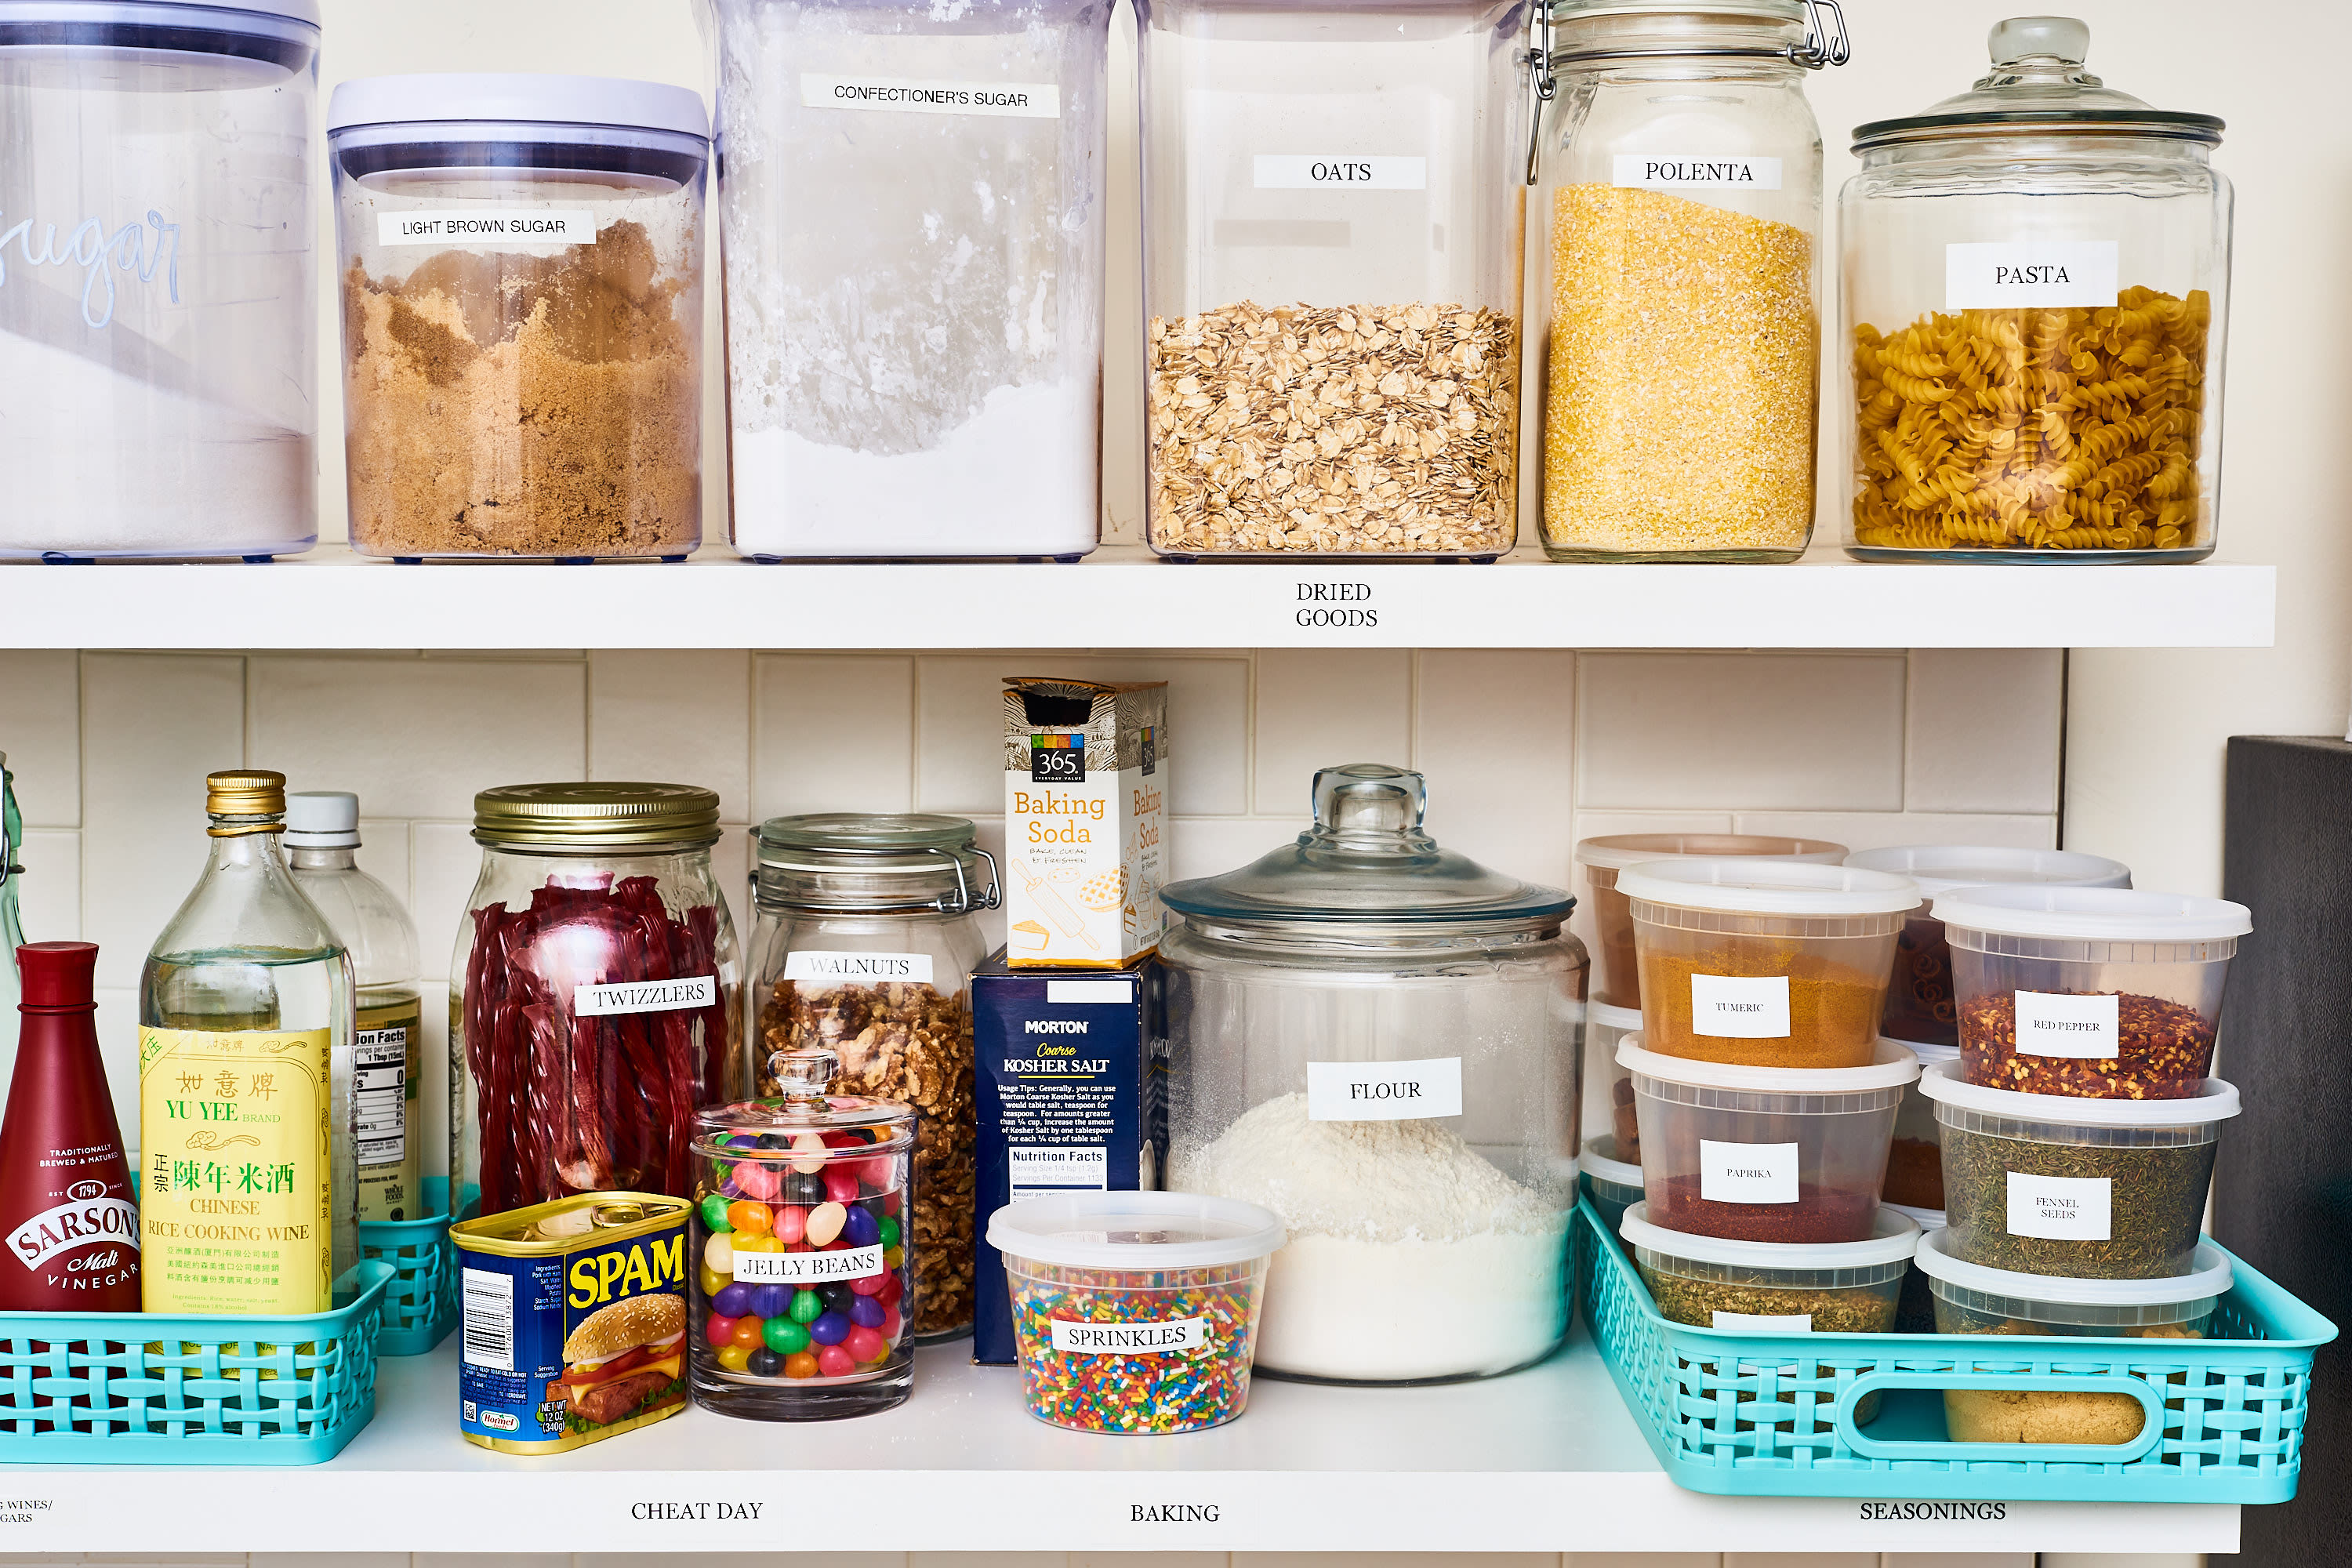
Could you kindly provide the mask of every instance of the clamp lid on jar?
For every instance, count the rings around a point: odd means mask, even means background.
[[[1958,136],[2042,132],[2159,137],[2210,146],[2219,142],[2225,121],[2211,115],[2154,110],[2138,98],[2109,88],[2084,68],[2091,41],[2089,26],[2073,17],[2016,16],[1994,25],[1987,38],[1992,69],[1967,91],[1941,100],[1918,115],[1864,123],[1853,130],[1853,150]]]
[[[505,785],[478,793],[473,838],[484,847],[530,851],[635,851],[653,853],[707,847],[719,840],[719,796],[707,787],[659,783],[581,783]]]
[[[812,1047],[772,1053],[768,1068],[782,1090],[776,1097],[707,1107],[697,1113],[698,1151],[706,1155],[735,1156],[756,1152],[788,1152],[816,1161],[815,1169],[842,1152],[857,1158],[906,1147],[912,1142],[915,1108],[903,1102],[830,1092],[840,1068],[840,1055],[827,1047]],[[872,1139],[837,1151],[821,1141],[822,1132],[867,1131]],[[797,1141],[802,1134],[818,1140],[803,1147]]]
[[[887,914],[924,913],[956,915],[997,908],[1000,897],[995,858],[976,844],[976,828],[969,819],[946,815],[826,813],[770,818],[754,832],[759,864],[754,880],[757,902],[763,910]]]

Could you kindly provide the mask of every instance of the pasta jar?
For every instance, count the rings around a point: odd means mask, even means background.
[[[919,1114],[912,1154],[915,1186],[909,1224],[920,1258],[909,1317],[918,1339],[928,1343],[968,1332],[972,1321],[977,1133],[970,975],[990,950],[982,917],[1000,903],[995,861],[977,845],[970,820],[938,815],[820,814],[772,818],[757,829],[756,926],[752,941],[751,1075],[760,1094],[782,1092],[767,1068],[780,1053],[825,1047],[841,1057],[835,1087],[843,1092],[910,1103]]]
[[[696,1403],[722,1414],[769,1420],[819,1420],[871,1413],[902,1403],[911,1390],[912,1339],[907,1322],[916,1244],[908,1222],[916,1110],[902,1103],[833,1092],[842,1063],[835,1050],[816,1047],[778,1053],[763,1076],[779,1084],[780,1095],[703,1109],[692,1144],[696,1173],[689,1248],[696,1261],[690,1343]]]
[[[1813,529],[1819,351],[1822,142],[1803,88],[1808,72],[1849,58],[1839,12],[1814,0],[1553,0],[1542,16],[1538,96],[1549,102],[1527,179],[1545,187],[1533,259],[1545,355],[1541,542],[1553,559],[1786,562],[1804,552]]]
[[[2000,22],[1990,32],[1991,70],[1970,89],[1914,116],[1864,124],[1853,134],[1862,166],[1842,194],[1844,316],[1854,437],[1851,553],[1864,559],[2201,561],[2214,550],[2221,446],[2220,395],[2229,275],[2232,190],[2209,161],[2223,124],[2211,115],[2157,110],[2085,71],[2090,29],[2072,18],[2031,16]]]
[[[1161,555],[1495,558],[1516,541],[1521,294],[1524,0],[1372,0],[1349,6],[1261,0],[1155,0],[1139,5],[1147,384],[1146,538]]]
[[[477,795],[473,835],[484,856],[457,946],[450,987],[451,1152],[456,1218],[492,1214],[585,1193],[627,1190],[684,1198],[692,1193],[695,1109],[742,1093],[736,1045],[740,992],[735,934],[710,862],[719,834],[718,795],[697,786],[645,783],[566,783],[503,786]]]
[[[703,197],[709,130],[699,94],[686,88],[566,75],[383,76],[338,86],[328,115],[341,265],[351,543],[359,553],[410,561],[432,557],[682,558],[700,542]]]

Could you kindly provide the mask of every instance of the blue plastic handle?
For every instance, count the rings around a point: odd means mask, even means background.
[[[2144,1457],[2161,1441],[2165,1426],[2164,1399],[2144,1379],[2116,1374],[1941,1373],[1872,1372],[1856,1378],[1841,1394],[1832,1415],[1839,1440],[1863,1458],[1874,1459],[2022,1460],[2048,1463],[2128,1464]],[[1990,1392],[2120,1393],[2137,1398],[2146,1413],[2141,1431],[2128,1442],[2112,1445],[2095,1444],[1883,1441],[1865,1435],[1853,1419],[1855,1405],[1871,1394],[1892,1389],[1979,1389]]]

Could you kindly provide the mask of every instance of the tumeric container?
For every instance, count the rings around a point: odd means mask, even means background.
[[[1694,858],[1748,858],[1835,865],[1846,858],[1846,847],[1826,841],[1755,835],[1655,833],[1598,837],[1582,839],[1575,846],[1576,863],[1584,868],[1595,935],[1594,998],[1615,1006],[1638,1010],[1643,1003],[1634,952],[1633,920],[1624,896],[1616,890],[1618,874],[1627,867],[1646,861]]]

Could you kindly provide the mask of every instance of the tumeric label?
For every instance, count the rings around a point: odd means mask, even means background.
[[[330,1030],[219,1032],[142,1026],[140,1035],[141,1134],[140,1168],[142,1302],[145,1311],[200,1314],[295,1314],[327,1310],[331,1304]]]

